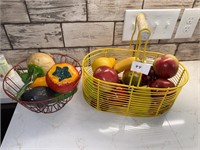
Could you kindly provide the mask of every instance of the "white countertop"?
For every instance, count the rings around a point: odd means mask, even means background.
[[[200,87],[200,61],[182,62],[187,68],[190,74],[189,82],[184,86],[173,106],[168,112],[158,117],[149,118],[127,117],[105,112],[97,111],[86,103],[82,95],[81,84],[80,82],[78,91],[70,102],[62,109],[56,113],[48,114],[39,114],[32,112],[18,104],[15,111],[4,139],[1,146],[1,150],[161,150],[200,150],[200,93],[199,95]]]

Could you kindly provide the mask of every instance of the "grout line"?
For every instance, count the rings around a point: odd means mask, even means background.
[[[27,23],[20,22],[22,23],[8,23],[10,22],[3,23],[1,24],[8,25],[22,25],[37,24],[53,24],[68,23],[96,23],[97,22],[97,23],[112,22],[125,22],[122,20],[113,20],[109,21],[65,21],[55,22],[56,21],[52,22],[37,22],[33,21],[30,23],[25,22]]]
[[[115,35],[116,22],[114,22],[113,35],[112,47],[113,45],[114,47]]]
[[[93,46],[89,45],[85,46],[75,46],[69,47],[71,46],[65,47],[41,47],[43,48],[39,47],[33,48],[34,47],[30,48],[23,48],[7,49],[1,49],[4,50],[25,50],[40,49],[59,49],[74,48],[81,48],[96,47],[117,47],[121,48],[119,47],[122,46],[120,47],[129,46],[129,44],[123,44],[125,45],[99,45]],[[184,43],[184,44],[188,44],[192,43],[197,44],[200,42],[198,41],[192,41],[194,42],[190,42],[174,43],[158,43],[161,45],[170,44],[176,44],[178,45]],[[154,45],[159,44],[157,43],[150,43],[147,45]]]
[[[177,45],[176,49],[174,53],[174,56],[176,56],[180,43],[177,43]]]
[[[87,53],[90,53],[90,47],[87,47]]]
[[[192,3],[192,7],[193,9],[197,0],[194,0],[193,5]]]
[[[7,39],[12,50],[14,49],[12,45],[9,37],[6,29],[4,25],[2,25],[3,30],[4,29]],[[10,49],[9,48],[9,50],[10,50]]]
[[[62,37],[63,46],[66,47],[65,45],[65,41],[64,36],[62,23],[60,23],[60,25]]]
[[[24,3],[26,10],[30,23],[32,23],[30,15],[28,9],[26,1],[24,0]]]
[[[86,22],[88,22],[88,0],[86,0],[86,11],[85,9],[86,15]]]
[[[145,8],[144,7],[145,0],[143,0],[141,9]]]

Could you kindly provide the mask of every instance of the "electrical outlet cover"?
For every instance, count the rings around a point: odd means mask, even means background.
[[[198,21],[200,17],[200,8],[189,8],[185,9],[180,22],[176,33],[175,38],[191,38],[197,25]]]
[[[148,28],[151,30],[151,34],[150,39],[171,39],[172,35],[174,31],[175,26],[177,22],[180,12],[181,9],[141,9],[137,10],[126,10],[125,15],[124,26],[123,30],[122,41],[130,41],[134,29],[134,25],[137,14],[142,13],[144,14],[148,24]],[[138,31],[137,29],[133,39],[135,40],[137,39]]]

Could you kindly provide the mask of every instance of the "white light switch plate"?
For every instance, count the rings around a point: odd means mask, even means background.
[[[176,33],[175,38],[188,38],[192,37],[193,34],[199,20],[200,16],[200,8],[188,8],[186,9],[185,9],[180,22]]]
[[[126,10],[125,15],[124,25],[123,32],[122,41],[130,41],[132,33],[133,33],[135,20],[138,13],[143,13],[149,25],[148,27],[151,31],[151,34],[150,39],[171,39],[173,32],[179,16],[180,12],[181,9],[141,9],[137,10]],[[138,39],[137,38],[138,32],[138,29],[134,36],[134,40]]]

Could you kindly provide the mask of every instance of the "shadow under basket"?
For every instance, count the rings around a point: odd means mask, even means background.
[[[44,100],[36,101],[26,101],[18,100],[16,99],[17,93],[23,85],[23,83],[18,75],[16,71],[27,72],[27,67],[26,60],[23,60],[17,64],[12,67],[4,78],[3,81],[3,87],[4,91],[8,97],[9,96],[12,99],[18,103],[22,105],[31,111],[38,113],[45,113],[45,114],[49,113],[53,113],[63,108],[72,98],[78,89],[77,90],[77,86],[81,77],[82,71],[82,69],[80,63],[74,58],[68,55],[58,54],[51,54],[56,64],[57,63],[65,62],[70,64],[76,67],[77,71],[78,69],[79,76],[78,80],[74,83],[73,88],[69,90],[69,92],[63,94],[57,93],[54,98]]]
[[[96,58],[103,57],[115,57],[117,62],[132,55],[137,50],[133,50],[118,48],[103,48],[99,49],[93,51],[84,57],[82,64],[83,75],[82,76],[82,84],[83,94],[86,101],[89,105],[98,110],[108,112],[114,113],[127,116],[150,117],[158,116],[169,110],[171,108],[180,92],[183,86],[187,83],[189,76],[188,72],[184,66],[179,62],[179,69],[176,75],[168,80],[172,81],[176,86],[172,88],[153,88],[145,86],[131,86],[119,83],[115,83],[103,81],[93,77],[93,73],[91,65]],[[161,55],[165,55],[161,53],[146,51],[146,63],[152,64],[155,59]],[[143,51],[139,51],[138,57],[141,61],[144,56]]]

